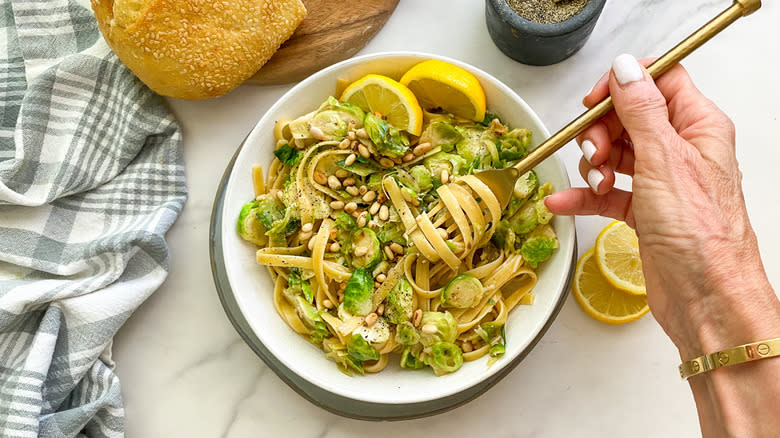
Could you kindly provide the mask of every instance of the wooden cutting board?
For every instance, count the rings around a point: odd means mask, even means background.
[[[260,70],[245,83],[256,85],[265,85],[284,84],[301,80],[323,68],[350,57],[364,47],[383,26],[394,10],[400,0],[303,0],[307,10],[307,15],[295,32]]]

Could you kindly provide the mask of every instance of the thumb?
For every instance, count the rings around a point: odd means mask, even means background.
[[[609,83],[610,93],[612,97],[616,113],[622,124],[635,146],[635,153],[638,159],[649,154],[661,158],[673,145],[672,139],[677,136],[669,120],[669,112],[666,100],[647,71],[637,61],[632,55],[624,54],[618,56],[613,63]]]

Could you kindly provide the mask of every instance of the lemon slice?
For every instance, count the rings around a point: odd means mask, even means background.
[[[596,262],[594,249],[591,249],[582,256],[578,262],[576,269],[573,286],[573,295],[583,310],[591,317],[602,322],[615,325],[622,324],[637,320],[649,311],[646,296],[626,293],[612,286],[601,273]]]
[[[471,73],[457,66],[438,60],[429,60],[417,64],[404,74],[400,82],[408,87],[415,95],[422,106],[427,109],[441,108],[457,116],[476,121],[482,121],[485,115],[486,107],[486,99],[484,91],[477,78]]]
[[[414,135],[420,135],[422,129],[423,119],[422,110],[415,96],[407,87],[388,77],[374,74],[369,74],[351,84],[346,88],[341,96],[341,100],[352,103],[369,112],[377,112],[384,116],[389,124],[398,129],[406,131]]]
[[[640,258],[637,234],[623,221],[614,221],[601,232],[597,238],[595,247],[596,255],[596,261],[605,278],[615,287],[631,294],[646,295],[645,281],[642,270],[642,263]]]

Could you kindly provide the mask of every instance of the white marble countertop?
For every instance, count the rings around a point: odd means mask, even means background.
[[[475,436],[489,432],[491,437],[538,436],[694,436],[699,434],[695,407],[687,385],[678,379],[678,354],[650,314],[628,326],[606,326],[587,317],[570,296],[547,335],[524,361],[499,384],[469,404],[435,417],[396,423],[371,423],[342,418],[313,406],[286,386],[240,339],[223,312],[212,281],[208,253],[209,218],[218,182],[236,147],[264,112],[290,86],[260,87],[243,86],[223,98],[199,102],[169,101],[184,130],[184,150],[190,194],[183,214],[168,234],[171,256],[170,277],[136,313],[114,339],[114,355],[125,401],[128,437],[250,437]],[[549,67],[527,67],[508,59],[492,44],[486,30],[482,0],[402,0],[387,24],[361,53],[395,50],[416,50],[446,55],[478,66],[515,88],[552,131],[583,110],[579,100],[619,53],[627,52],[639,56],[657,56],[729,4],[728,0],[685,2],[673,0],[609,1],[591,38],[582,51],[565,62]],[[777,134],[780,130],[779,109],[780,31],[780,3],[766,0],[764,9],[727,30],[684,62],[699,87],[734,119],[737,127],[738,149],[748,207],[772,284],[780,288],[780,246],[780,209]],[[597,233],[609,220],[598,218],[577,218],[580,252],[590,249]],[[558,153],[566,162],[573,184],[584,186],[576,170],[580,150],[572,143]]]

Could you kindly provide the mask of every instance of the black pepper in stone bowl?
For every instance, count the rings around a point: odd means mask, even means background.
[[[577,52],[587,41],[607,0],[486,0],[486,18],[489,34],[498,48],[508,56],[522,63],[532,65],[549,65],[562,61]]]

